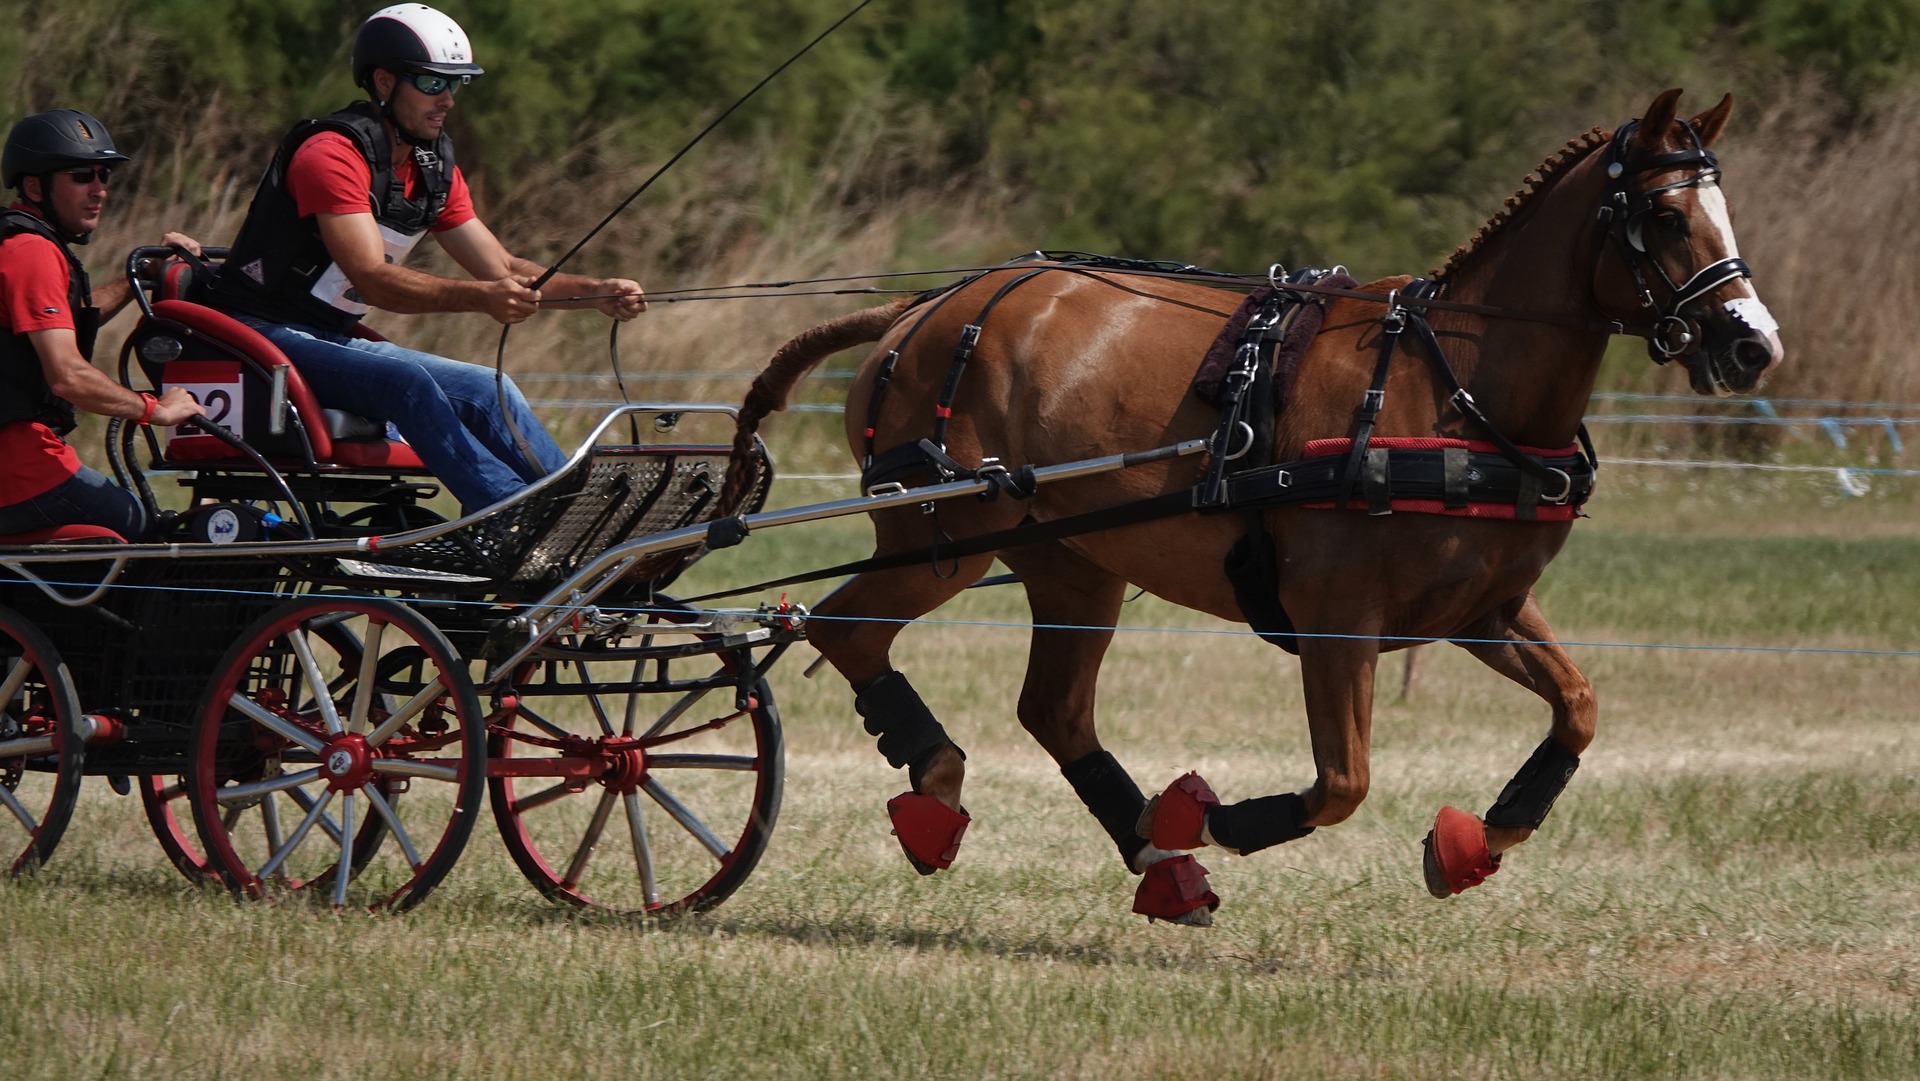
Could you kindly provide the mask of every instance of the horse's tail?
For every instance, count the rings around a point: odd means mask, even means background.
[[[754,480],[753,444],[760,422],[770,413],[785,409],[792,388],[827,357],[860,344],[877,341],[918,298],[910,295],[879,306],[857,311],[805,331],[779,348],[763,371],[755,378],[739,411],[731,459],[718,505],[721,517],[735,512]]]

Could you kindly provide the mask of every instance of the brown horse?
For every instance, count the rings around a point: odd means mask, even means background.
[[[1370,713],[1378,654],[1420,640],[1455,639],[1492,669],[1541,696],[1552,710],[1547,737],[1482,818],[1446,807],[1427,838],[1426,884],[1439,897],[1474,886],[1539,825],[1596,733],[1593,687],[1559,646],[1530,589],[1567,538],[1571,522],[1282,506],[1258,513],[1277,567],[1276,597],[1295,628],[1316,775],[1305,789],[1224,805],[1191,773],[1150,802],[1096,737],[1094,684],[1124,597],[1131,587],[1233,621],[1247,617],[1222,564],[1249,528],[1249,514],[1180,513],[1108,530],[961,556],[935,574],[924,562],[859,573],[818,605],[810,639],[856,691],[855,705],[892,765],[908,767],[912,790],[889,805],[904,848],[924,874],[949,862],[960,837],[964,756],[888,656],[903,623],[928,613],[983,576],[997,553],[1025,585],[1035,626],[1018,714],[1143,879],[1135,911],[1203,924],[1219,902],[1186,849],[1212,843],[1242,855],[1347,819],[1368,794]],[[1660,95],[1638,122],[1571,140],[1438,272],[1423,313],[1467,397],[1455,395],[1413,334],[1393,352],[1376,437],[1438,437],[1560,449],[1575,440],[1610,333],[1643,321],[1656,359],[1680,356],[1698,393],[1750,392],[1784,351],[1737,251],[1711,145],[1730,115],[1731,97],[1690,121],[1677,118],[1675,89]],[[1007,290],[1033,263],[989,272],[948,292],[869,309],[810,330],[783,347],[756,381],[740,414],[741,446],[801,377],[833,352],[876,340],[847,400],[848,437],[857,457],[938,435],[953,462],[1057,464],[1209,437],[1220,415],[1189,391],[1189,381],[1237,297],[1204,284],[1081,269],[1048,271]],[[1299,458],[1310,439],[1356,435],[1356,415],[1376,368],[1396,277],[1331,300],[1275,425],[1274,460]],[[935,520],[946,538],[966,538],[1194,488],[1206,459],[1183,458],[1043,487],[1030,498],[939,503]],[[877,555],[921,549],[933,538],[923,510],[906,506],[873,513]],[[977,338],[946,417],[934,424],[958,341]],[[882,367],[887,384],[867,430]]]

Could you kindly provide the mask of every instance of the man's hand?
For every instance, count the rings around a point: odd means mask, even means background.
[[[540,293],[530,288],[536,278],[514,275],[486,283],[483,293],[484,311],[497,322],[507,325],[519,324],[538,311]]]
[[[183,250],[197,257],[203,255],[201,246],[197,240],[183,233],[169,231],[163,234],[161,244],[165,246]]]
[[[601,298],[593,304],[597,309],[617,320],[628,321],[648,309],[642,288],[637,282],[625,279],[602,279],[594,287],[593,294]]]
[[[149,424],[161,427],[174,427],[191,417],[206,414],[206,409],[183,388],[176,386],[168,389],[157,399]]]

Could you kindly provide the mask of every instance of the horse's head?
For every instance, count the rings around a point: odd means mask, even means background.
[[[1693,389],[1704,395],[1753,391],[1765,373],[1785,356],[1777,325],[1753,287],[1749,267],[1739,256],[1728,203],[1719,186],[1717,160],[1709,149],[1731,113],[1732,97],[1688,121],[1677,118],[1679,89],[1660,94],[1642,118],[1618,128],[1605,152],[1606,201],[1600,213],[1603,231],[1595,256],[1594,298],[1605,313],[1624,322],[1655,320],[1648,351],[1658,363],[1684,357]]]

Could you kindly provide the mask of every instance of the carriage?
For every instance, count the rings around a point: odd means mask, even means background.
[[[134,790],[163,850],[188,877],[217,877],[245,895],[310,894],[336,905],[413,906],[446,875],[488,804],[517,866],[551,899],[663,915],[717,904],[741,883],[763,852],[778,813],[782,776],[781,725],[765,672],[802,633],[803,610],[695,611],[664,590],[704,550],[701,534],[729,448],[670,438],[717,407],[674,403],[630,407],[604,419],[565,467],[483,514],[446,522],[425,503],[437,488],[412,451],[377,422],[321,408],[279,351],[244,325],[185,298],[200,264],[148,247],[127,260],[143,311],[119,358],[122,382],[187,387],[209,408],[209,423],[165,433],[117,422],[107,432],[113,470],[161,515],[138,455],[186,488],[188,511],[168,514],[162,543],[131,544],[91,526],[0,538],[0,709],[0,866],[19,874],[52,858],[84,782]],[[750,512],[763,502],[772,471],[763,453]],[[614,443],[610,433],[645,429],[659,441]]]

